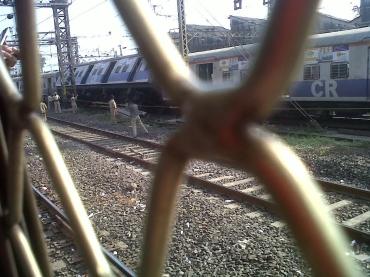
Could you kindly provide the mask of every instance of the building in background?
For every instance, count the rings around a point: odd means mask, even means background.
[[[228,47],[230,46],[231,34],[230,30],[220,26],[215,26],[197,25],[189,24],[186,26],[187,30],[188,47],[190,52],[197,52]],[[172,39],[177,47],[179,44],[179,36],[178,29],[174,29],[169,32],[169,34]]]
[[[187,25],[188,47],[190,52],[196,52],[248,44],[260,42],[267,27],[268,21],[264,19],[236,16],[229,16],[230,24],[230,30],[220,26],[192,25]],[[332,32],[356,28],[360,27],[360,17],[353,20],[347,20],[338,18],[322,13],[317,14],[316,24],[314,26],[312,34]],[[177,28],[169,33],[176,45],[178,45],[179,34]]]

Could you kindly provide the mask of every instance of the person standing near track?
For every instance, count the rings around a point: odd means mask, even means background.
[[[116,123],[116,119],[117,107],[114,97],[114,95],[112,95],[110,100],[109,103],[108,101],[111,115],[111,121],[115,123]]]
[[[47,99],[48,101],[48,109],[50,113],[52,110],[53,100],[54,102],[53,97],[54,96],[48,95]]]
[[[43,120],[46,122],[47,120],[47,112],[48,108],[46,104],[42,101],[40,103],[40,111],[42,115]]]
[[[131,126],[133,131],[133,137],[137,137],[137,125],[136,127],[137,121],[139,124],[143,129],[146,134],[148,134],[148,131],[145,126],[142,122],[140,116],[140,112],[138,108],[138,105],[136,104],[131,100],[129,100],[128,104],[128,108],[130,115]]]
[[[75,96],[76,95],[72,95],[71,100],[72,112],[75,113],[76,113],[78,108],[77,105],[76,101],[77,99],[77,95]]]
[[[55,91],[53,99],[54,101],[54,108],[56,113],[61,113],[60,98],[60,97]]]

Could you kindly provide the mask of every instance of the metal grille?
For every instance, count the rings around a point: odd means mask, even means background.
[[[173,100],[182,108],[187,120],[186,124],[169,140],[162,153],[154,181],[145,238],[141,271],[141,276],[160,276],[166,253],[168,237],[171,233],[171,224],[175,209],[176,195],[186,163],[191,157],[207,160],[221,160],[230,165],[251,171],[264,183],[279,205],[304,253],[318,276],[354,276],[352,263],[344,256],[344,239],[341,231],[334,227],[319,198],[318,188],[301,162],[283,143],[255,123],[266,117],[284,89],[301,50],[311,17],[318,1],[306,0],[293,0],[277,1],[271,24],[256,63],[247,80],[238,87],[223,89],[208,86],[196,80],[169,39],[154,27],[154,20],[149,10],[142,7],[140,0],[115,0],[116,5],[139,46],[156,80]],[[39,147],[53,182],[76,234],[76,241],[79,245],[90,269],[91,275],[98,276],[113,275],[101,251],[97,240],[75,188],[51,133],[36,113],[40,100],[39,65],[36,45],[34,13],[31,1],[16,1],[16,8],[21,47],[25,93],[23,98],[17,91],[7,72],[4,62],[0,61],[0,113],[1,117],[0,136],[1,204],[0,245],[5,255],[0,259],[8,265],[9,275],[14,275],[14,257],[22,264],[22,273],[27,276],[51,275],[47,260],[35,207],[24,209],[23,204],[32,202],[33,196],[28,182],[24,165],[23,138],[25,129],[30,131]],[[27,232],[27,228],[38,226],[38,232]]]
[[[347,79],[349,76],[349,67],[348,63],[332,63],[330,69],[330,78],[333,79]]]
[[[303,79],[306,80],[316,80],[320,79],[320,65],[305,65],[304,68],[304,73]]]

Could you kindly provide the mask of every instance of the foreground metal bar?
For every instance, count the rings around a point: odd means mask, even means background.
[[[70,175],[65,165],[60,152],[50,132],[40,118],[32,114],[29,119],[30,130],[35,139],[45,161],[47,168],[58,194],[61,196],[61,200],[71,223],[72,228],[76,233],[76,242],[81,248],[83,254],[86,258],[89,269],[94,276],[104,276],[111,275],[112,273],[109,266],[100,249],[100,245],[81,201],[79,197]]]
[[[147,225],[151,228],[146,230],[144,247],[143,252],[143,263],[145,266],[141,267],[141,276],[161,276],[162,268],[167,251],[167,244],[169,237],[172,220],[175,213],[176,199],[177,192],[180,185],[187,159],[181,151],[169,141],[162,154],[158,164],[158,169],[155,177],[151,194],[151,199]]]
[[[239,159],[244,162],[246,168],[250,168],[265,183],[267,187],[281,207],[283,214],[293,230],[300,245],[306,254],[309,261],[317,266],[314,273],[318,276],[353,276],[354,272],[351,269],[351,263],[343,251],[346,247],[343,243],[345,240],[341,232],[337,232],[336,228],[319,196],[320,194],[318,187],[310,177],[310,175],[303,164],[288,147],[265,131],[259,128],[252,127],[247,130],[247,134],[245,144],[245,153],[240,153]],[[253,163],[251,163],[251,156],[254,158]],[[316,231],[321,229],[321,233]]]
[[[22,265],[21,272],[26,276],[43,276],[34,257],[31,249],[27,239],[24,234],[19,225],[14,225],[10,231],[10,236],[13,248],[15,253],[18,260],[18,263]]]
[[[8,196],[7,194],[9,213],[7,217],[7,224],[10,226],[17,224],[20,222],[23,211],[23,201],[24,169],[23,164],[24,164],[23,141],[23,129],[16,129],[9,132],[9,151],[7,179],[7,188]]]
[[[36,188],[32,186],[32,190],[35,194],[45,206],[59,217],[65,222],[69,222],[69,220],[65,213],[63,212],[54,204],[46,197]],[[102,250],[104,254],[110,262],[112,264],[116,267],[119,271],[127,276],[133,277],[137,275],[119,260],[112,254],[109,251],[102,247]]]
[[[22,59],[22,69],[24,88],[27,93],[25,93],[22,105],[25,112],[29,112],[33,110],[38,110],[41,97],[41,86],[39,54],[39,50],[37,44],[34,6],[33,1],[23,1],[17,0],[15,6],[17,17],[17,26],[19,31],[19,40]]]
[[[53,276],[50,262],[48,258],[48,254],[46,244],[43,238],[43,230],[41,224],[39,220],[39,214],[38,209],[36,203],[27,174],[25,174],[24,197],[24,217],[29,231],[29,235],[31,243],[31,246],[35,255],[36,260],[37,260],[43,275],[44,276]],[[26,171],[26,167],[24,170]]]
[[[156,80],[176,104],[180,105],[187,119],[186,125],[170,140],[172,154],[165,150],[158,168],[151,203],[153,209],[163,198],[158,192],[167,193],[171,184],[177,189],[179,170],[186,161],[181,157],[198,158],[209,160],[226,160],[237,167],[251,170],[262,180],[278,202],[306,256],[311,263],[314,273],[320,276],[355,276],[352,263],[345,258],[344,238],[340,230],[334,226],[327,215],[323,214],[321,200],[316,198],[316,207],[307,193],[318,191],[318,186],[310,177],[297,157],[275,138],[253,127],[255,123],[265,119],[287,84],[304,44],[304,40],[318,1],[304,0],[293,0],[277,1],[270,25],[254,67],[249,76],[241,86],[227,89],[222,89],[204,86],[201,82],[195,81],[166,35],[153,28],[152,16],[135,0],[115,0],[116,5],[133,35],[151,69]],[[167,244],[162,234],[167,234],[174,208],[175,193],[168,193],[165,200],[171,204],[162,206],[150,212],[146,231],[147,235],[154,229],[153,237],[146,236],[144,250],[149,251],[152,246],[159,251],[154,255],[165,255],[164,246],[157,243]],[[160,269],[163,265],[164,257],[160,256],[149,258],[145,252],[141,267],[144,276],[160,276]],[[311,224],[307,226],[302,219]],[[181,153],[178,161],[175,157]],[[163,226],[158,226],[159,219]]]

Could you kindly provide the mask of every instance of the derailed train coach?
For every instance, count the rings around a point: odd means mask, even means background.
[[[148,68],[145,61],[137,54],[128,56],[80,64],[76,67],[74,72],[75,76],[76,91],[79,97],[79,101],[85,102],[105,103],[110,100],[111,94],[115,96],[117,102],[124,103],[129,100],[133,100],[142,106],[153,107],[160,107],[165,105],[163,95],[153,86]],[[68,86],[66,91],[73,92],[72,88]],[[60,82],[59,85],[61,91]]]
[[[370,111],[370,49],[370,27],[315,35],[309,38],[308,45],[303,55],[303,63],[299,66],[290,86],[283,94],[280,110],[286,113],[297,112],[297,108],[302,109],[313,115],[361,115]],[[168,106],[165,95],[153,85],[151,75],[145,62],[139,54],[77,65],[75,69],[76,88],[80,101],[107,102],[113,93],[118,102],[125,102],[129,99],[133,99],[142,106],[161,107]],[[189,54],[189,64],[194,73],[201,79],[215,84],[226,83],[240,83],[248,74],[258,53],[258,44],[252,44]],[[72,91],[68,86],[67,90]]]

